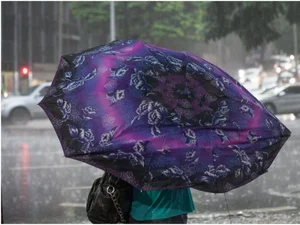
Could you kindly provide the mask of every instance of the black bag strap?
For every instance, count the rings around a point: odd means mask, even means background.
[[[120,217],[121,221],[121,223],[126,223],[126,220],[124,219],[123,212],[121,208],[115,193],[115,188],[111,185],[109,185],[106,190],[109,195],[111,198],[118,213]]]
[[[120,205],[116,196],[116,189],[113,185],[111,181],[111,177],[114,176],[105,171],[103,178],[100,185],[102,185],[105,179],[106,181],[106,176],[107,176],[110,184],[107,186],[106,190],[105,190],[112,200],[117,211],[120,217],[121,221],[121,223],[126,223],[126,220],[124,219],[124,215]],[[118,178],[116,182],[117,182],[121,179]]]

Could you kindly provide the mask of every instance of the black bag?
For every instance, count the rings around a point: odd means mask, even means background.
[[[87,201],[86,210],[88,219],[93,223],[103,223],[107,224],[112,223],[128,223],[131,208],[132,198],[132,186],[126,182],[106,172],[105,172],[103,176],[95,180],[89,193]]]

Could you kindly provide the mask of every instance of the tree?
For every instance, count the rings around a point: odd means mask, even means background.
[[[135,39],[139,39],[153,43],[158,44],[160,40],[166,37],[173,38],[182,38],[188,40],[199,40],[203,39],[201,18],[203,14],[203,10],[198,2],[186,2],[182,1],[170,2],[152,2],[145,1],[141,2],[115,2],[116,12],[117,35],[117,39],[124,39],[128,38]],[[109,30],[109,2],[72,2],[70,5],[72,12],[75,16],[86,21],[89,30],[100,29],[104,30],[103,35],[107,35],[107,31]]]
[[[294,46],[293,44],[294,40],[293,29],[293,25],[289,23],[287,19],[283,16],[280,17],[273,22],[277,24],[276,25],[278,30],[281,35],[279,38],[274,41],[274,43],[277,49],[284,52],[285,53],[290,54],[294,54]],[[298,30],[298,41],[300,44],[300,30]]]
[[[197,40],[195,41],[203,40],[207,41],[220,39],[225,37],[229,34],[234,33],[239,36],[247,50],[253,49],[259,46],[263,48],[269,43],[279,39],[278,44],[287,38],[280,39],[283,33],[287,31],[284,24],[300,23],[300,2],[265,2],[261,1],[249,2],[215,2],[211,1],[199,2],[178,1],[172,2],[130,1],[128,2],[115,2],[116,10],[117,39],[139,39],[150,42],[154,44],[159,44],[164,40],[177,40],[178,43],[186,41]],[[99,35],[105,36],[100,39],[108,39],[109,31],[109,2],[105,1],[101,2],[86,2],[74,2],[70,3],[71,9],[75,16],[84,20],[87,24],[87,28],[91,31],[101,31]]]
[[[203,16],[202,20],[204,24],[204,38],[206,41],[219,39],[231,33],[237,33],[244,44],[247,50],[249,50],[259,46],[262,46],[270,42],[277,40],[281,35],[277,25],[274,21],[282,16],[291,24],[296,23],[300,23],[299,11],[300,9],[300,2],[263,2],[258,1],[254,2],[204,2],[202,5],[204,9],[207,13]]]

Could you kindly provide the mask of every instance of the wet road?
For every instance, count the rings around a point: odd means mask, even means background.
[[[7,126],[2,126],[2,199],[4,223],[89,223],[85,215],[85,202],[90,187],[93,181],[102,174],[102,171],[77,161],[65,158],[55,133],[48,120],[32,121],[28,126],[19,127]],[[189,216],[189,223],[278,223],[300,223],[300,146],[300,119],[296,119],[291,115],[279,117],[294,134],[285,145],[270,168],[268,172],[249,184],[225,194],[211,194],[192,190],[193,196],[196,206],[196,211]]]

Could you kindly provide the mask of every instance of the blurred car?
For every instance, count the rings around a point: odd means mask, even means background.
[[[255,68],[251,68],[243,70],[239,70],[239,77],[238,81],[247,89],[250,91],[252,91],[260,89],[265,89],[276,85],[277,77],[277,75],[274,71],[270,70],[264,70],[263,67],[259,67]]]
[[[283,71],[291,69],[293,65],[293,59],[291,56],[289,57],[285,55],[275,55],[271,57],[271,60],[274,60],[274,68],[277,73],[279,73]]]
[[[238,81],[247,89],[250,90],[257,89],[260,87],[261,83],[261,68],[257,67],[252,67],[254,68],[243,69],[239,70],[239,77]]]
[[[288,71],[283,71],[279,73],[278,72],[277,81],[277,85],[282,85],[291,83],[292,84],[297,83],[295,82],[299,82],[299,77],[296,72],[295,70],[286,70]]]
[[[300,113],[300,84],[298,83],[296,84],[287,84],[283,86],[270,88],[258,94],[254,94],[255,97],[264,104],[267,109],[274,114],[280,114],[293,113],[296,115]]]
[[[42,84],[29,88],[26,93],[21,93],[20,95],[10,96],[6,97],[1,100],[1,115],[2,119],[8,119],[11,123],[16,124],[26,124],[29,120],[34,119],[46,117],[46,115],[42,109],[37,105],[42,99],[52,82],[47,82]]]
[[[263,90],[267,89],[276,85],[277,79],[277,75],[274,71],[270,70],[262,70],[260,74],[259,73],[260,79],[260,83],[259,88]]]

